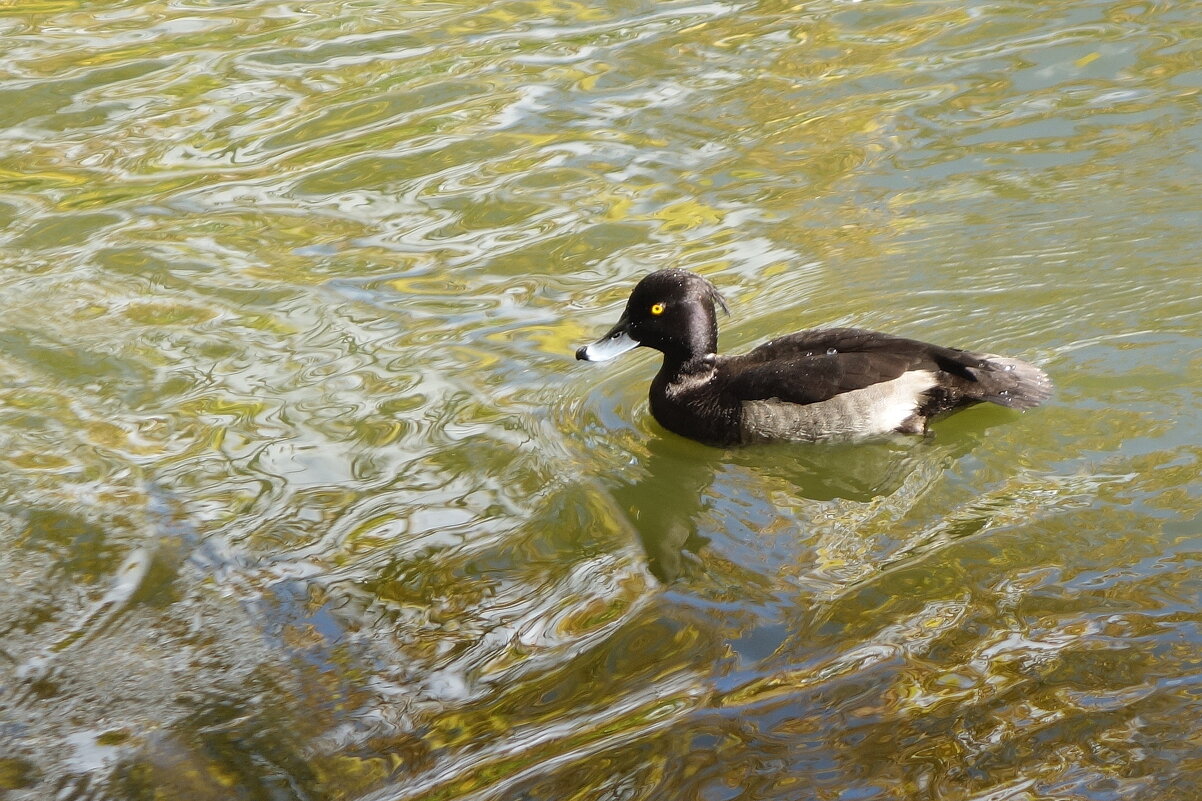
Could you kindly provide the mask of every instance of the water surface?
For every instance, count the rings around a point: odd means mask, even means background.
[[[1202,304],[1198,186],[1202,184],[1202,10],[1197,3],[843,2],[274,2],[37,0],[0,9],[0,784],[15,799],[1178,799],[1202,794],[1202,529]],[[674,438],[650,420],[644,396],[658,357],[638,352],[611,366],[576,364],[571,352],[612,324],[636,278],[665,265],[698,270],[722,287],[734,314],[722,321],[724,350],[811,325],[852,324],[1034,360],[1058,383],[1052,402],[1026,415],[982,407],[945,420],[930,439],[724,451]]]

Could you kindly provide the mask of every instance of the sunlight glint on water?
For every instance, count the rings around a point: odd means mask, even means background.
[[[0,532],[0,785],[13,799],[274,798],[475,799],[897,799],[1188,798],[1199,793],[1198,703],[1202,304],[1197,278],[1201,74],[1195,9],[1189,4],[641,2],[565,3],[194,2],[90,4],[25,1],[0,10]],[[850,324],[1035,360],[1057,381],[1052,403],[1025,415],[978,408],[937,424],[934,438],[723,452],[671,437],[650,420],[644,397],[658,357],[637,352],[607,366],[576,364],[571,353],[611,324],[638,276],[666,265],[702,271],[732,302],[720,345],[732,351],[804,326]]]

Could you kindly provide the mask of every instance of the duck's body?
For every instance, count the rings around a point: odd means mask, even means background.
[[[663,365],[651,385],[650,406],[654,418],[669,431],[709,444],[725,446],[770,441],[809,441],[924,432],[932,416],[984,401],[1019,409],[1034,407],[1051,395],[1051,382],[1042,370],[1021,360],[965,351],[855,328],[811,330],[780,337],[739,356],[718,355],[715,304],[723,302],[712,285],[700,276],[681,270],[664,270],[648,275],[636,286],[619,323],[602,340],[577,350],[577,359],[604,360],[643,344],[664,353]]]

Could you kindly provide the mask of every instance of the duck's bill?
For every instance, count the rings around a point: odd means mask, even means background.
[[[628,321],[623,317],[614,328],[598,341],[580,348],[576,352],[576,358],[580,360],[595,361],[606,361],[637,347],[642,344],[630,336],[628,329]]]

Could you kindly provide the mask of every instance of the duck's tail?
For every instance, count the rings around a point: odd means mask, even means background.
[[[971,396],[980,400],[992,402],[1007,407],[1023,410],[1038,406],[1052,394],[1053,384],[1047,374],[1041,369],[1023,360],[990,354],[981,354],[982,366],[967,368],[977,383]]]

